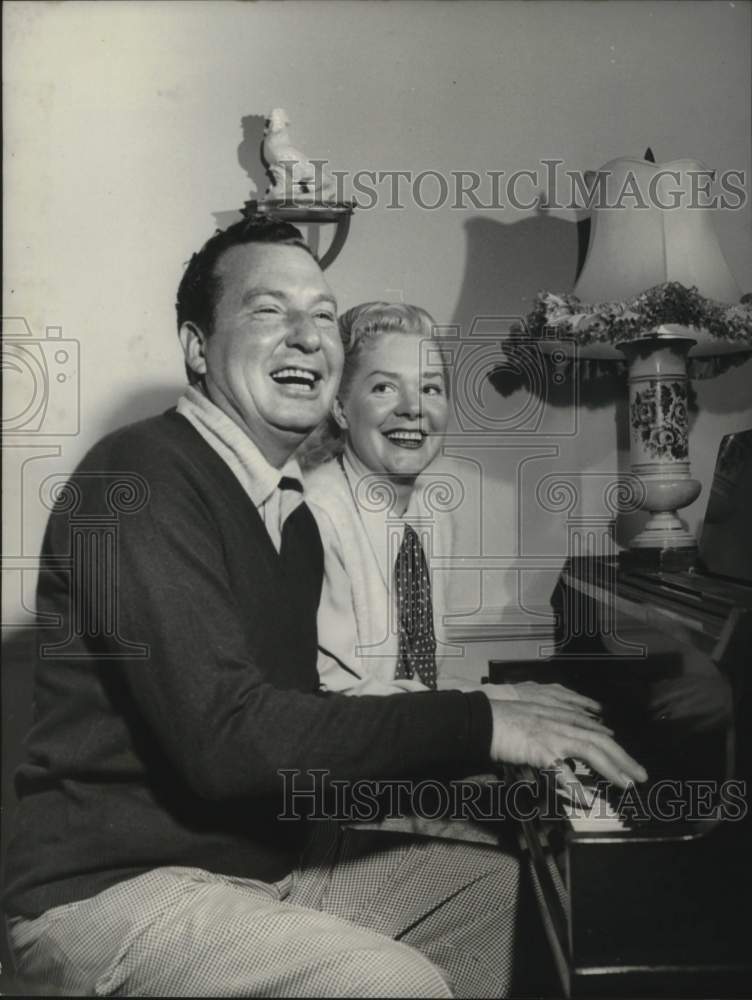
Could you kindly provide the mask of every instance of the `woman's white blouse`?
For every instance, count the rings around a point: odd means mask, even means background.
[[[407,690],[427,690],[418,680],[394,680],[398,649],[397,617],[393,580],[393,568],[406,520],[419,533],[430,565],[432,556],[451,556],[453,529],[450,514],[438,512],[426,504],[425,482],[419,477],[404,516],[393,515],[388,489],[379,488],[375,476],[348,450],[341,461],[331,461],[307,474],[305,485],[306,499],[319,525],[325,556],[324,578],[318,618],[320,680],[325,689],[353,694],[386,694]],[[437,642],[437,665],[441,673],[442,621],[446,611],[448,570],[431,571],[433,616]]]

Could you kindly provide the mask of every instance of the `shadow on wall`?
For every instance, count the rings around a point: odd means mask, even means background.
[[[535,296],[542,289],[567,292],[572,289],[585,258],[590,230],[590,219],[570,223],[541,211],[534,216],[515,223],[506,223],[483,217],[472,218],[465,225],[466,236],[465,273],[459,299],[452,320],[464,337],[470,336],[478,319],[497,320],[500,329],[508,330],[515,321],[524,321],[532,308]],[[623,376],[603,374],[596,380],[583,382],[580,387],[580,404],[594,408],[610,405],[626,393]],[[520,390],[536,391],[512,363],[491,373],[490,383],[505,398]],[[546,402],[555,408],[571,404],[571,390],[565,385],[546,378]],[[541,355],[540,365],[549,364]]]
[[[237,149],[238,162],[246,173],[252,184],[249,196],[262,197],[269,183],[269,178],[262,160],[262,149],[266,119],[264,115],[254,114],[248,114],[241,119],[243,138]]]
[[[752,406],[752,353],[737,366],[717,376],[695,381],[693,384],[697,399],[697,406],[700,411],[716,414],[735,414],[745,410],[749,411]],[[744,414],[738,429],[747,428],[750,424],[750,417]]]
[[[175,381],[124,396],[112,411],[101,418],[101,437],[126,425],[160,414],[175,406],[186,385]]]
[[[484,217],[473,217],[465,223],[466,243],[464,279],[452,322],[460,326],[463,333],[469,332],[475,316],[525,316],[532,306],[535,294],[542,288],[570,290],[576,278],[579,256],[580,226],[542,212],[518,222],[507,223]]]
[[[250,182],[247,200],[258,199],[262,197],[269,183],[269,178],[262,160],[262,148],[266,118],[261,114],[250,114],[243,117],[240,122],[243,137],[237,148],[237,156],[238,162],[246,174]],[[233,209],[218,210],[212,213],[217,227],[222,230],[241,219],[243,205]]]
[[[573,470],[582,468],[581,438],[562,436],[569,424],[567,416],[577,399],[585,428],[594,418],[585,418],[582,410],[608,409],[608,435],[586,440],[585,449],[590,464],[603,461],[602,449],[608,437],[608,453],[616,446],[616,461],[628,444],[626,418],[627,386],[624,375],[605,371],[598,378],[580,382],[576,393],[572,381],[581,374],[581,369],[565,371],[563,381],[547,357],[526,345],[516,353],[510,346],[488,380],[502,399],[486,398],[488,419],[502,427],[529,406],[527,400],[539,399],[546,410],[540,429],[530,437],[530,456],[547,441],[556,446],[556,457],[544,458],[530,468],[532,482],[519,482],[515,468],[519,454],[501,449],[488,472],[508,491],[511,487],[521,517],[513,544],[492,518],[484,545],[516,559],[510,569],[486,581],[495,598],[504,597],[522,610],[546,603],[566,554],[566,516],[538,510],[534,485],[547,473],[560,469],[581,498],[586,485]],[[516,319],[525,321],[539,290],[570,292],[585,259],[590,228],[589,219],[571,223],[542,211],[519,222],[507,223],[479,216],[465,223],[466,242],[465,273],[453,320],[461,337],[471,337],[474,323],[482,317],[491,321],[484,325],[488,333],[510,331]],[[531,570],[527,556],[548,557],[550,564],[547,570]],[[531,364],[542,377],[531,376]]]

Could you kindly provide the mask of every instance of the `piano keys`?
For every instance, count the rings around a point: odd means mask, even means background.
[[[582,559],[566,566],[552,602],[559,621],[556,653],[544,661],[490,662],[490,682],[557,681],[599,700],[616,739],[648,770],[648,782],[625,793],[599,786],[598,778],[582,762],[571,761],[584,789],[573,796],[550,790],[550,774],[540,775],[527,768],[508,768],[507,780],[535,781],[539,790],[538,814],[520,823],[520,832],[530,856],[533,884],[564,996],[749,996],[752,977],[752,843],[748,789],[749,650],[752,646],[752,586],[682,574],[624,572],[615,560]]]
[[[571,764],[574,775],[579,783],[577,787],[571,791],[564,787],[558,786],[555,793],[561,798],[560,808],[573,833],[586,833],[625,832],[628,827],[627,821],[608,793],[607,789],[599,787],[597,776],[585,761],[574,759]]]

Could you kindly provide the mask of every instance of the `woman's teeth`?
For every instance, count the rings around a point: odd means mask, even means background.
[[[391,431],[385,435],[390,442],[398,446],[408,448],[419,448],[422,444],[424,434],[419,431]]]

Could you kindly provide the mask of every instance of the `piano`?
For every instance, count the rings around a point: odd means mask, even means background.
[[[529,781],[536,790],[538,808],[519,823],[521,840],[529,856],[532,881],[558,981],[550,992],[568,997],[747,997],[752,995],[752,824],[750,820],[752,687],[752,431],[723,438],[695,567],[673,572],[633,565],[617,556],[570,558],[551,598],[557,624],[553,656],[541,661],[490,661],[488,680],[498,683],[557,681],[598,699],[617,741],[648,769],[649,781],[624,793],[600,780],[580,761],[570,761],[584,789],[573,796],[558,790],[552,774],[508,767],[506,781]],[[729,476],[728,452],[742,458]]]

